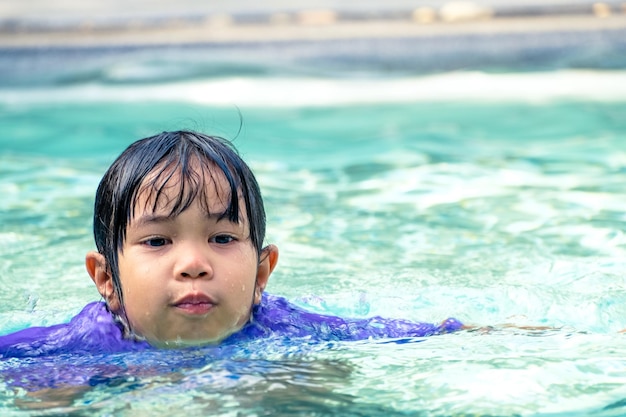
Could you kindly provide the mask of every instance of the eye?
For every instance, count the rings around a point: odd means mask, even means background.
[[[236,239],[232,236],[228,235],[217,235],[212,238],[209,240],[215,243],[223,245],[223,244],[227,244],[235,240]]]
[[[143,243],[150,247],[159,247],[163,246],[167,244],[167,240],[164,238],[159,237],[156,237],[145,240]]]

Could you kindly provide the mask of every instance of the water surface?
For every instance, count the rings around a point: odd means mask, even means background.
[[[43,415],[86,411],[102,415],[170,415],[184,408],[187,414],[262,415],[584,415],[613,416],[625,413],[626,340],[619,330],[626,328],[625,235],[626,147],[626,74],[623,70],[575,69],[523,72],[458,71],[435,74],[369,74],[361,77],[321,76],[270,77],[257,74],[197,78],[151,77],[150,67],[126,65],[124,82],[95,78],[0,88],[0,284],[0,333],[66,321],[98,295],[83,267],[83,254],[92,249],[91,218],[94,191],[108,164],[133,140],[165,130],[190,128],[231,138],[255,171],[265,197],[268,216],[268,242],[277,243],[282,255],[267,290],[318,312],[350,316],[378,315],[436,322],[450,316],[487,328],[416,340],[309,345],[306,341],[259,341],[234,350],[211,349],[181,353],[157,352],[108,357],[54,358],[47,362],[1,362],[1,369],[63,372],[64,366],[117,367],[111,380],[76,396],[75,402],[46,408]],[[28,415],[16,405],[27,394],[5,387],[0,393],[2,415]],[[549,330],[523,330],[525,326],[547,326]],[[120,73],[120,68],[104,67],[102,73]]]

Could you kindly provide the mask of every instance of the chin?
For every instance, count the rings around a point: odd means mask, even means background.
[[[219,343],[224,338],[206,339],[184,339],[180,339],[161,341],[152,343],[155,347],[169,349],[173,349],[189,347],[194,347],[211,345],[215,345]]]
[[[209,335],[188,335],[190,336],[179,335],[172,339],[164,340],[159,340],[149,341],[150,344],[159,348],[172,349],[188,347],[193,347],[218,344],[223,340],[238,330],[238,328],[230,331],[211,336]]]

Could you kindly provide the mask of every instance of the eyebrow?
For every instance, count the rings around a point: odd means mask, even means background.
[[[162,224],[172,222],[178,215],[164,215],[144,214],[132,222],[136,227],[140,227],[152,224]],[[206,219],[213,219],[218,222],[225,220],[231,222],[226,212],[222,213],[211,213],[206,215]]]
[[[139,227],[151,224],[160,224],[169,222],[173,221],[174,216],[160,215],[149,215],[145,214],[136,219],[131,222],[137,227]]]

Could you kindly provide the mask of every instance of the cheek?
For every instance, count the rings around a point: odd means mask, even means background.
[[[156,282],[158,278],[157,271],[159,270],[158,261],[142,262],[134,262],[120,261],[120,280],[122,288],[122,292],[125,298],[138,294],[142,296],[148,293],[153,293],[155,289],[162,285]]]
[[[225,275],[224,280],[229,291],[234,294],[241,293],[245,293],[254,283],[254,279],[251,274],[242,271],[238,273],[236,272],[228,271]]]
[[[226,271],[224,275],[223,287],[225,291],[227,291],[233,301],[242,306],[248,307],[250,302],[251,301],[255,290],[256,278],[256,268],[246,266],[246,268],[239,271]]]

